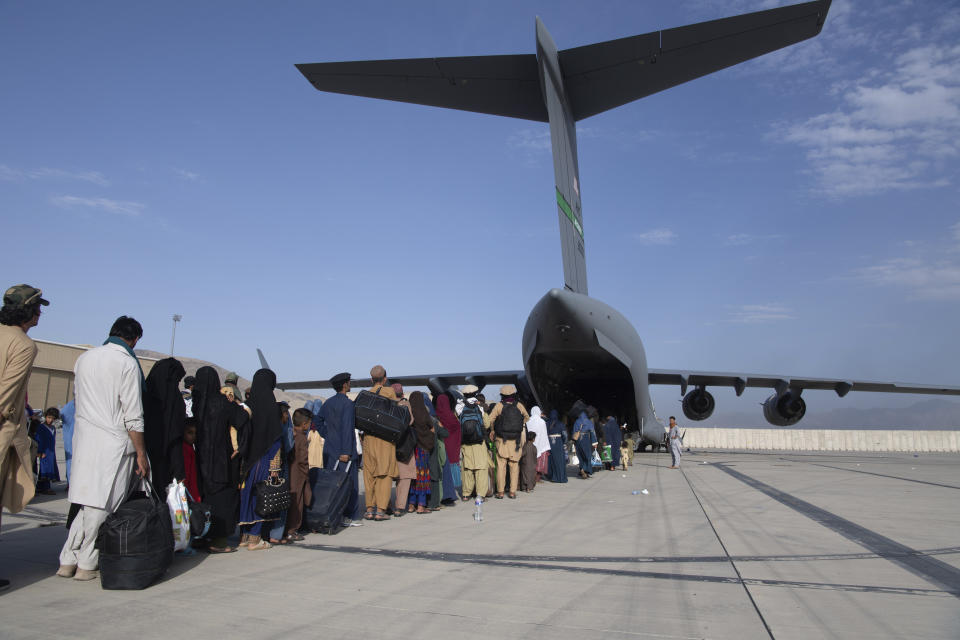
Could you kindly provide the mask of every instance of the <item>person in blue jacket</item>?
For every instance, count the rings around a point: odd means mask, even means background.
[[[587,411],[582,410],[574,425],[572,432],[579,461],[580,469],[579,475],[583,480],[591,477],[593,473],[592,458],[593,449],[597,446],[597,439],[594,424],[592,420],[588,415]]]
[[[56,428],[54,421],[59,418],[59,410],[53,407],[47,409],[44,415],[44,420],[37,428],[33,436],[38,446],[36,462],[36,471],[38,480],[35,492],[47,495],[54,495],[55,491],[51,487],[51,481],[59,482],[61,480],[56,458]]]
[[[73,438],[75,418],[75,402],[72,398],[68,403],[63,406],[60,411],[60,415],[62,423],[62,433],[65,456],[66,472],[66,480],[69,487],[73,449]]]
[[[318,416],[318,432],[324,438],[323,459],[325,469],[345,469],[348,475],[350,484],[350,497],[344,511],[344,523],[348,524],[359,517],[358,453],[356,445],[354,403],[347,395],[350,389],[350,381],[351,377],[349,373],[341,373],[330,379],[336,394],[322,404]]]

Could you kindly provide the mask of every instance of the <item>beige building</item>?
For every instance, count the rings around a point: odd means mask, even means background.
[[[34,340],[38,348],[38,353],[31,372],[28,387],[28,402],[34,410],[44,410],[50,407],[61,407],[74,397],[74,366],[79,355],[93,347],[86,345],[72,345],[42,340]],[[148,375],[150,370],[157,359],[144,357],[138,357],[144,374]]]

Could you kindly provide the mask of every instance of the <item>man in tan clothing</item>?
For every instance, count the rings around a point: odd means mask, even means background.
[[[503,498],[508,468],[510,480],[508,498],[515,499],[519,474],[519,462],[525,440],[525,431],[524,426],[529,419],[529,415],[523,404],[517,400],[517,388],[513,385],[504,385],[500,390],[501,398],[489,415],[489,422],[497,453],[497,491],[495,496],[498,500]]]
[[[12,513],[20,512],[34,496],[34,488],[30,442],[27,432],[27,421],[25,416],[26,392],[30,371],[37,353],[37,346],[26,334],[29,329],[37,325],[41,314],[40,306],[50,304],[42,297],[42,291],[28,285],[16,285],[5,292],[0,317],[0,494],[2,505]],[[0,579],[0,591],[9,587],[9,581]]]
[[[362,441],[363,451],[363,469],[366,512],[363,519],[380,521],[391,519],[386,512],[389,506],[393,479],[399,476],[395,445],[387,441],[369,434],[365,434]],[[383,366],[377,365],[372,368],[370,373],[373,384],[371,392],[396,401],[396,394],[392,388],[386,384],[386,372]]]

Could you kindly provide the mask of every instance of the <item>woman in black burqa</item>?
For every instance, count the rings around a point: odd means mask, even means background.
[[[275,396],[276,374],[268,369],[260,369],[253,376],[250,393],[246,403],[252,412],[248,437],[245,443],[241,442],[240,449],[243,460],[241,475],[243,482],[240,494],[240,523],[242,534],[241,545],[246,544],[249,550],[270,548],[270,544],[261,538],[264,522],[271,522],[276,518],[262,516],[255,511],[256,497],[255,486],[269,476],[278,477],[282,464],[282,423]]]
[[[230,426],[237,430],[239,443],[244,443],[247,436],[249,418],[241,406],[230,401],[220,393],[220,383],[218,375],[212,367],[206,366],[196,372],[192,407],[197,426],[197,461],[200,489],[205,503],[209,505],[212,513],[211,525],[208,535],[210,542],[208,549],[211,553],[233,552],[237,549],[228,546],[226,538],[236,530],[239,498],[239,458],[235,456],[230,437]]]
[[[178,385],[185,374],[184,366],[174,358],[165,358],[155,363],[145,380],[146,392],[143,399],[144,417],[144,433],[145,443],[151,467],[153,486],[163,494],[173,479],[184,480],[184,468],[182,442],[186,416],[185,404]]]

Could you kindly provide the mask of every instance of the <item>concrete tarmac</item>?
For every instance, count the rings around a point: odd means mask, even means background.
[[[334,536],[309,535],[304,542],[262,551],[177,558],[164,580],[141,592],[103,591],[99,585],[55,577],[58,551],[65,538],[66,495],[40,496],[20,515],[3,514],[0,542],[0,575],[13,583],[0,597],[0,638],[96,637],[101,638],[203,637],[446,638],[960,638],[960,459],[956,455],[697,452],[684,454],[680,470],[669,470],[669,453],[639,453],[629,471],[599,472],[588,481],[571,474],[568,484],[541,483],[532,494],[484,503],[484,521],[474,522],[472,504],[347,529]]]

